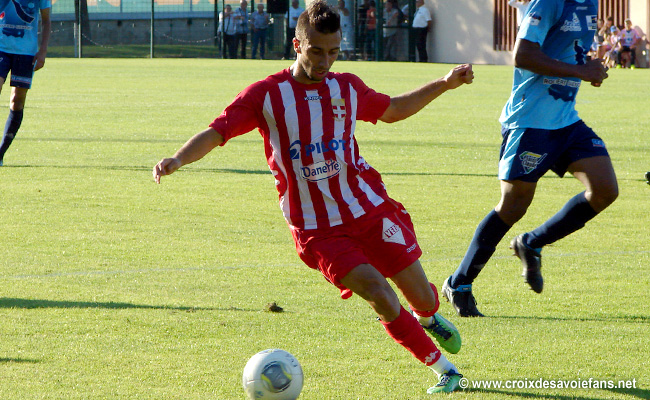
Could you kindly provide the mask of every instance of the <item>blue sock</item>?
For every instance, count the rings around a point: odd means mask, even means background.
[[[6,123],[2,140],[0,144],[0,161],[3,160],[4,155],[7,150],[11,144],[14,138],[20,127],[23,117],[23,110],[16,111],[10,110]]]
[[[460,285],[468,285],[472,283],[494,252],[498,244],[511,227],[504,222],[494,209],[481,221],[477,228],[467,251],[459,266],[452,276],[450,284],[452,288],[456,288]]]
[[[590,205],[587,200],[584,191],[569,200],[561,210],[540,226],[527,234],[524,239],[525,244],[532,248],[536,249],[552,243],[582,228],[590,220],[598,214]]]

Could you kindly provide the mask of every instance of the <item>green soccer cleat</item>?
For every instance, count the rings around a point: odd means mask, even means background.
[[[460,334],[456,327],[451,322],[447,320],[438,313],[435,313],[432,322],[429,326],[423,326],[424,329],[436,339],[438,343],[443,349],[452,354],[455,354],[459,352],[462,343]]]
[[[459,383],[463,375],[454,370],[451,370],[446,373],[440,376],[439,382],[434,386],[428,389],[427,392],[429,394],[441,393],[442,392],[447,393],[451,393],[459,387]]]

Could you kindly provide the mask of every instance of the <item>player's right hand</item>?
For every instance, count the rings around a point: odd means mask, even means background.
[[[181,167],[181,161],[177,158],[164,158],[154,166],[153,171],[152,170],[154,181],[158,184],[160,184],[160,180],[162,176],[171,174],[177,170]]]
[[[599,87],[602,83],[608,76],[607,72],[609,68],[604,65],[604,60],[600,59],[593,59],[586,62],[586,64],[582,65],[582,72],[583,74],[582,79],[590,82],[592,86]]]

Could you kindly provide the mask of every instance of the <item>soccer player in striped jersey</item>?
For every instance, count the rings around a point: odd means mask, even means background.
[[[460,335],[454,326],[437,312],[439,304],[436,288],[428,280],[418,259],[421,254],[409,215],[402,205],[389,197],[380,175],[362,158],[354,135],[357,120],[395,122],[413,115],[444,92],[473,82],[471,65],[456,66],[445,76],[410,92],[394,97],[375,92],[354,74],[329,72],[338,55],[341,41],[339,14],[323,1],[315,1],[299,17],[293,44],[297,57],[293,66],[246,87],[208,128],[192,137],[173,157],[161,160],[153,169],[154,180],[159,183],[162,176],[170,174],[182,166],[200,159],[217,146],[223,146],[231,139],[257,128],[264,139],[267,162],[275,179],[282,211],[292,233],[299,256],[310,267],[319,270],[327,280],[339,289],[344,300],[355,293],[367,301],[378,315],[388,334],[418,359],[437,373],[439,381],[429,392],[452,391],[458,387],[461,376],[425,332],[430,332],[444,350],[457,354],[461,346]],[[386,278],[393,281],[409,303],[410,313],[402,305]]]

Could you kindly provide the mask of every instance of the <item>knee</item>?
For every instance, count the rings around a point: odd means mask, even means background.
[[[17,94],[12,94],[10,97],[10,109],[16,111],[20,111],[24,109],[25,103],[25,97]]]
[[[593,189],[589,200],[590,205],[598,212],[602,211],[614,202],[617,198],[619,194],[618,187],[615,182],[613,184],[599,187]]]
[[[512,196],[507,199],[502,199],[495,209],[501,219],[506,223],[511,226],[515,224],[518,221],[526,214],[527,210],[531,203],[531,199],[526,196]]]
[[[359,285],[356,290],[357,294],[368,301],[379,304],[388,304],[395,295],[393,290],[386,280],[374,279],[368,279],[358,283]]]
[[[370,304],[374,311],[378,313],[381,319],[385,321],[389,321],[397,317],[399,314],[400,305],[398,297],[386,280],[377,280],[371,279],[360,283],[360,284],[356,289],[356,293]]]

